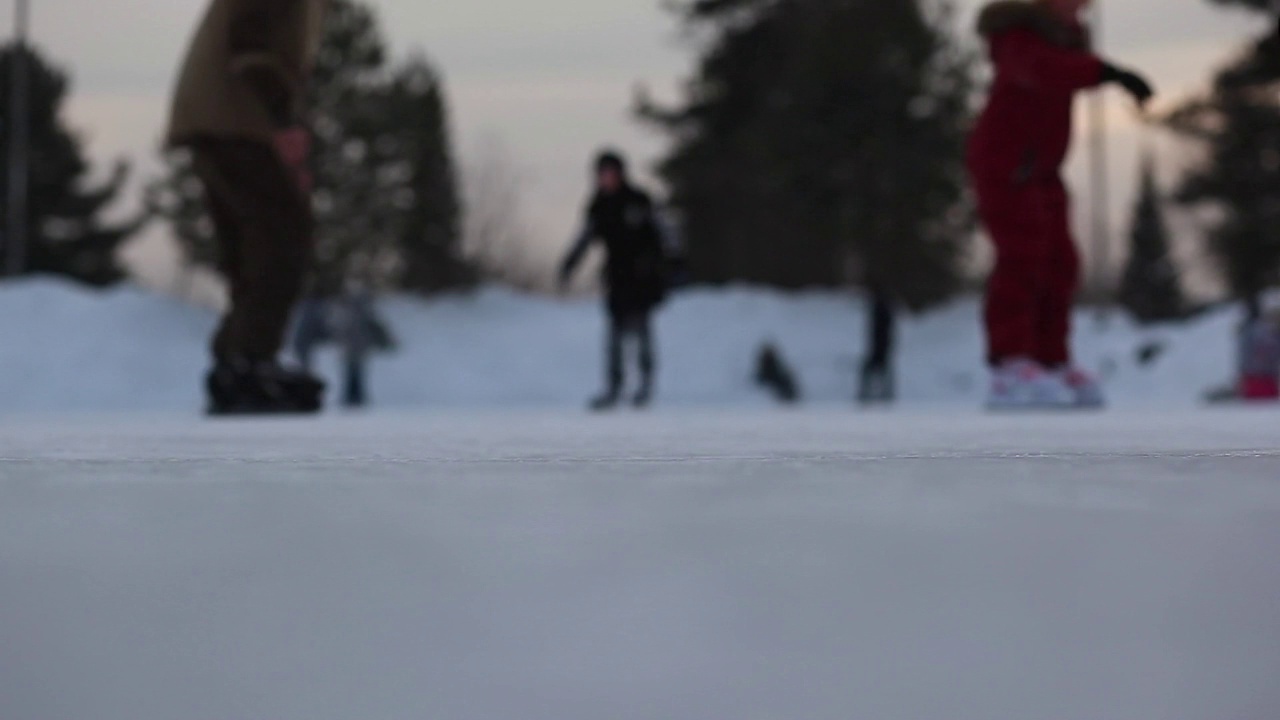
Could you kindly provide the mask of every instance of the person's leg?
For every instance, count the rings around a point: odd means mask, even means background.
[[[227,275],[230,299],[227,314],[213,342],[216,365],[206,381],[211,413],[314,412],[321,408],[324,383],[308,374],[285,371],[276,362],[287,328],[290,311],[301,290],[302,278],[310,253],[311,225],[309,204],[271,146],[247,141],[207,141],[196,148],[195,170],[205,187],[220,239],[223,272]]]
[[[1061,379],[1040,364],[1041,325],[1047,304],[1044,298],[1053,279],[1053,254],[1048,250],[1053,233],[1046,227],[1049,219],[1041,187],[998,184],[978,187],[980,215],[996,247],[996,265],[989,283],[985,314],[988,337],[988,359],[994,369],[987,404],[991,409],[1064,408],[1075,404],[1075,395]]]
[[[312,371],[314,365],[313,360],[313,350],[312,343],[308,341],[306,342],[299,342],[295,344],[295,354],[299,367],[308,372]]]
[[[236,315],[230,310],[237,306],[237,297],[242,291],[241,271],[242,265],[241,257],[242,235],[238,219],[229,203],[230,199],[221,193],[225,184],[220,175],[220,152],[218,144],[210,142],[193,148],[194,171],[204,188],[204,205],[213,225],[215,242],[218,250],[218,268],[226,283],[228,295],[228,307],[211,341],[211,350],[216,362],[225,361],[234,354],[235,337],[238,331],[232,326]]]
[[[878,294],[873,297],[870,315],[871,325],[870,331],[871,349],[869,355],[870,366],[882,370],[890,365],[894,344],[894,323],[895,319],[893,303],[884,296]]]
[[[1036,323],[1036,347],[1033,358],[1045,368],[1061,368],[1070,365],[1071,316],[1079,282],[1080,265],[1079,254],[1071,229],[1069,197],[1064,184],[1054,183],[1043,187],[1038,198],[1038,204],[1045,217],[1044,230],[1047,241],[1047,271],[1044,276]]]
[[[652,399],[653,395],[656,370],[656,351],[652,328],[652,317],[650,312],[646,311],[635,316],[631,321],[631,330],[637,342],[638,359],[641,381],[635,399],[637,405],[647,405]]]
[[[365,406],[367,402],[366,387],[366,364],[363,357],[359,355],[351,355],[346,360],[345,377],[344,404],[350,408],[360,408]]]
[[[219,199],[223,224],[237,228],[233,260],[235,276],[229,312],[218,342],[219,352],[240,355],[256,361],[274,361],[281,348],[292,308],[300,295],[312,247],[312,219],[309,201],[298,188],[296,179],[269,145],[242,141],[208,142],[197,156],[198,172],[212,196]]]
[[[870,347],[860,373],[858,398],[860,402],[869,403],[891,402],[894,398],[895,392],[892,370],[892,358],[894,342],[894,326],[895,318],[893,305],[887,297],[877,293],[871,299],[869,310],[869,333],[868,338]]]
[[[319,325],[324,322],[324,308],[321,300],[315,297],[311,297],[302,301],[299,306],[297,314],[292,343],[293,353],[300,367],[307,371],[311,371],[313,364],[313,356],[318,337],[322,331]]]
[[[611,309],[608,315],[608,328],[606,336],[605,359],[605,390],[591,403],[594,409],[601,410],[613,408],[619,400],[625,380],[624,347],[626,333],[625,320]]]
[[[607,342],[607,367],[606,388],[609,393],[615,394],[620,393],[625,381],[625,344],[628,333],[625,321],[618,318],[611,318]]]
[[[977,184],[979,215],[995,247],[996,262],[988,283],[984,315],[988,341],[988,360],[994,367],[1017,359],[1033,359],[1036,354],[1039,334],[1036,326],[1041,306],[1041,294],[1046,282],[1047,264],[1046,238],[1042,228],[1042,212],[1033,190],[1011,184]]]

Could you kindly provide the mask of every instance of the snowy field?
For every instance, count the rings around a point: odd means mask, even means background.
[[[131,288],[95,294],[54,281],[39,280],[0,285],[0,401],[0,414],[61,411],[196,411],[214,313]],[[381,306],[402,345],[399,353],[374,362],[371,393],[377,407],[402,411],[490,408],[577,409],[602,385],[603,318],[598,303],[589,299],[560,302],[491,289],[469,296],[427,302],[392,298]],[[751,384],[756,353],[765,341],[776,341],[798,374],[808,403],[847,406],[855,396],[856,369],[865,350],[864,308],[858,297],[827,293],[790,294],[738,289],[681,293],[659,317],[660,402],[666,406],[762,408],[770,401]],[[1233,378],[1236,314],[1229,309],[1183,325],[1138,329],[1120,315],[1101,325],[1088,313],[1080,313],[1076,341],[1083,365],[1104,372],[1114,404],[1125,408],[1188,408],[1198,404],[1206,391]],[[969,300],[904,323],[897,361],[903,402],[914,407],[975,408],[981,403],[985,382],[978,302]],[[1146,366],[1137,360],[1149,344],[1164,349]],[[335,379],[333,355],[327,355],[322,368]]]
[[[1272,720],[1280,713],[1280,414],[1265,411],[1121,411],[1105,415],[996,417],[967,412],[675,411],[601,418],[549,411],[338,417],[309,422],[203,423],[181,414],[0,420],[0,717],[4,720],[1197,720]]]

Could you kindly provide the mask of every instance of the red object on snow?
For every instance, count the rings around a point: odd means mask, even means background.
[[[1011,358],[1030,358],[1049,368],[1069,363],[1070,312],[1079,277],[1079,259],[1070,225],[1070,199],[1059,173],[1070,146],[1074,97],[1080,91],[1101,84],[1104,63],[1089,50],[1087,32],[1079,25],[1063,24],[1038,3],[997,2],[983,10],[979,28],[988,40],[996,74],[988,103],[969,141],[967,161],[978,199],[979,215],[997,250],[997,261],[989,284],[986,311],[989,359],[994,365]]]
[[[1239,392],[1241,399],[1254,402],[1261,401],[1280,401],[1280,378],[1272,376],[1246,376],[1240,380]]]

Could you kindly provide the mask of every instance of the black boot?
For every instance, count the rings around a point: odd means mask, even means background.
[[[651,405],[653,398],[653,385],[650,375],[645,375],[639,388],[632,399],[632,405],[637,409],[646,409]]]
[[[273,361],[251,361],[243,359],[230,359],[218,362],[205,381],[209,402],[208,413],[214,416],[258,415],[301,415],[318,413],[322,409],[325,383],[306,372],[284,368]]]
[[[861,404],[869,405],[892,404],[896,398],[896,384],[892,368],[869,362],[862,368],[859,384],[858,400]]]
[[[621,400],[621,391],[615,388],[611,388],[592,400],[590,404],[590,409],[595,412],[605,412],[615,409]]]
[[[622,389],[625,383],[625,375],[623,361],[623,345],[624,327],[620,321],[614,318],[609,331],[606,353],[606,374],[607,388],[603,393],[592,400],[589,406],[592,411],[599,412],[608,411],[616,408],[621,399]]]

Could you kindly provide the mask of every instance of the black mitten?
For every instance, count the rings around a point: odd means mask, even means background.
[[[1149,82],[1144,78],[1136,73],[1108,63],[1103,65],[1103,74],[1102,78],[1104,84],[1117,84],[1129,93],[1140,106],[1144,106],[1154,95],[1154,90]]]

